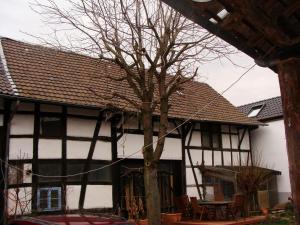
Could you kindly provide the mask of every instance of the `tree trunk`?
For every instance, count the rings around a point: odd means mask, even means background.
[[[146,103],[144,106],[143,111],[144,138],[144,149],[143,153],[144,157],[144,178],[145,194],[146,200],[147,214],[149,225],[160,225],[160,199],[158,187],[157,172],[157,163],[154,159],[153,140],[152,112],[150,105]]]
[[[300,59],[291,59],[280,63],[278,67],[279,71],[279,77],[281,93],[282,97],[285,126],[286,135],[287,149],[289,164],[290,179],[291,185],[292,196],[294,204],[295,224],[300,224],[300,174],[299,170],[300,166],[300,104]]]
[[[154,162],[149,166],[145,165],[144,172],[144,179],[147,208],[147,214],[149,222],[149,225],[160,225],[161,221],[160,220],[160,198],[158,186],[157,175],[157,166],[155,162]]]

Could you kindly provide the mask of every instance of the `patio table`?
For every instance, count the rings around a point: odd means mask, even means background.
[[[216,219],[220,219],[219,215],[217,214],[222,214],[220,215],[224,217],[223,210],[221,210],[225,207],[226,208],[225,219],[228,219],[227,211],[228,211],[227,209],[229,205],[233,203],[233,201],[198,201],[198,203],[199,205],[209,207],[213,207],[216,213]]]

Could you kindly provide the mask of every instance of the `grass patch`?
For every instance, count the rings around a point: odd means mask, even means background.
[[[287,210],[284,212],[280,213],[270,214],[269,218],[266,221],[262,223],[259,224],[262,225],[294,225],[294,215],[292,211],[291,210]]]

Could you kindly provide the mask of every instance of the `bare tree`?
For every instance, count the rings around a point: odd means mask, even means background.
[[[141,113],[144,132],[144,147],[143,151],[144,161],[144,180],[146,196],[147,216],[151,225],[160,225],[160,200],[157,182],[157,164],[163,152],[168,123],[168,114],[170,107],[169,101],[172,94],[180,89],[197,75],[198,67],[201,63],[225,56],[233,52],[224,42],[220,41],[200,27],[184,17],[158,0],[66,0],[64,5],[60,5],[62,1],[50,0],[37,0],[33,6],[34,10],[44,17],[44,21],[53,28],[54,40],[46,43],[96,56],[101,59],[118,64],[125,72],[121,77],[108,77],[113,81],[126,81],[136,97],[132,98],[118,93],[113,93],[114,97],[124,100]],[[153,148],[153,134],[152,119],[154,111],[159,114],[159,131],[157,145]],[[63,32],[65,39],[61,41],[59,32]],[[68,37],[66,32],[72,32]],[[58,25],[62,25],[60,30]]]

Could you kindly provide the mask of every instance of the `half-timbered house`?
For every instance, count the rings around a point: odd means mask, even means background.
[[[135,99],[134,95],[126,83],[113,81],[106,75],[118,77],[124,72],[116,65],[82,55],[25,43],[1,37],[0,50],[0,94],[1,172],[2,170],[1,190],[6,190],[7,199],[1,194],[1,207],[7,206],[9,213],[44,212],[90,209],[127,209],[129,196],[136,197],[143,203],[143,192],[142,171],[143,163],[141,149],[143,145],[143,128],[140,122],[140,114],[122,99],[111,98],[114,91]],[[246,116],[205,83],[191,81],[186,83],[183,90],[174,94],[171,98],[171,106],[169,116],[169,133],[166,138],[166,142],[159,166],[159,180],[162,208],[168,211],[173,205],[173,196],[187,193],[194,196],[202,195],[202,176],[195,165],[203,163],[208,166],[250,165],[252,159],[251,142],[249,131],[262,123]],[[155,141],[157,138],[157,121],[160,113],[155,113],[153,117]],[[186,120],[190,120],[182,126],[178,126]],[[213,189],[205,192],[213,194]]]

